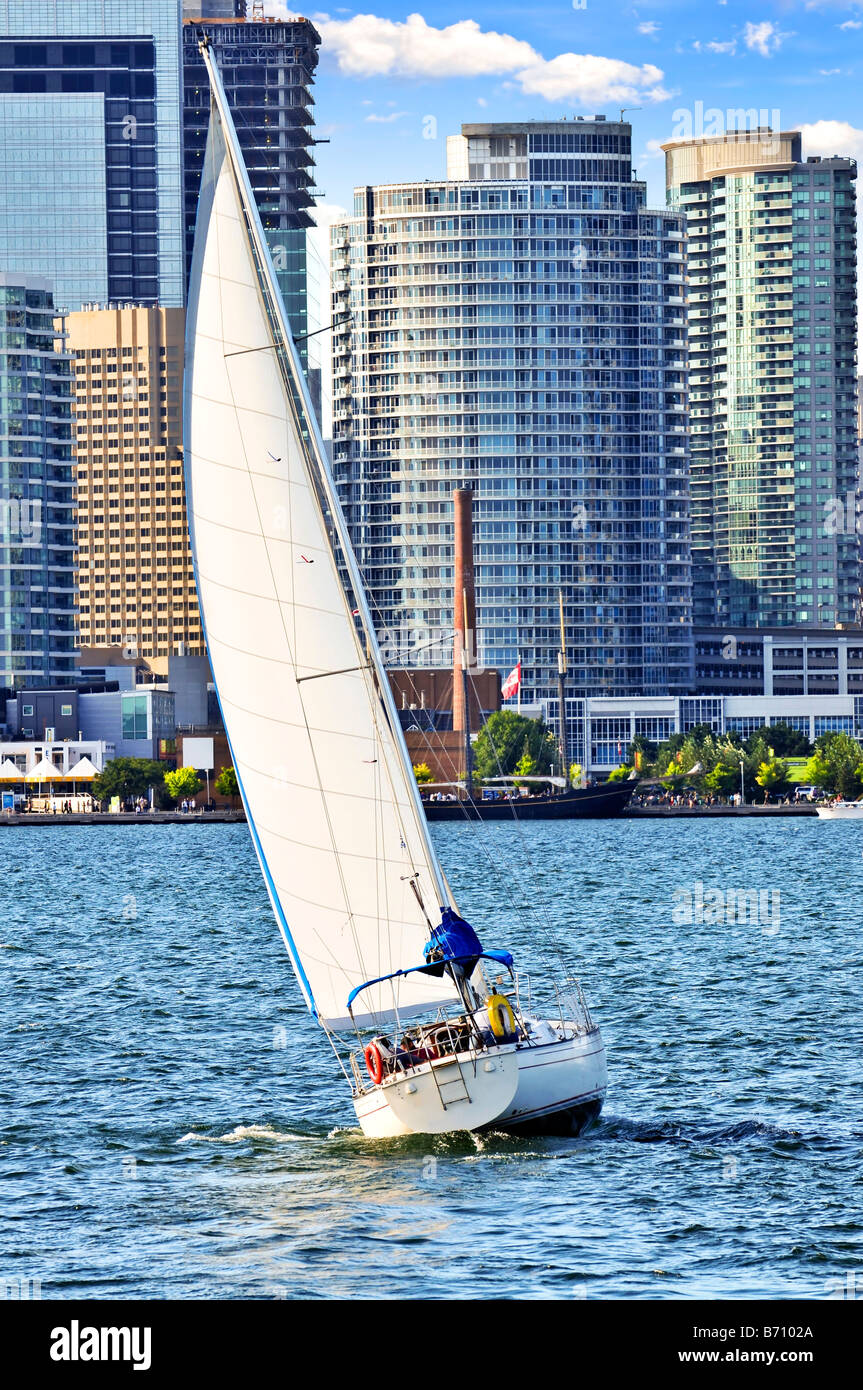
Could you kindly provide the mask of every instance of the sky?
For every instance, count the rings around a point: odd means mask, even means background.
[[[445,177],[445,136],[459,131],[462,122],[560,118],[599,113],[618,119],[622,106],[633,125],[633,159],[639,175],[647,180],[650,205],[665,205],[664,160],[659,145],[676,134],[697,133],[699,102],[706,126],[709,111],[756,110],[766,123],[804,130],[804,154],[840,154],[863,158],[863,0],[638,0],[533,0],[532,4],[442,3],[419,5],[382,0],[364,7],[305,11],[323,36],[315,89],[316,137],[331,141],[316,149],[321,224],[337,219],[339,209],[350,208],[355,184]],[[265,0],[265,14],[276,16],[298,13],[280,0]]]

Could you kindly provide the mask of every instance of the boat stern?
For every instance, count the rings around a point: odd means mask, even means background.
[[[354,1094],[354,1104],[362,1131],[368,1138],[388,1138],[421,1133],[433,1134],[464,1130],[475,1130],[489,1125],[511,1105],[519,1084],[519,1064],[515,1044],[479,1051],[472,1050],[441,1057],[387,1077],[381,1083]]]

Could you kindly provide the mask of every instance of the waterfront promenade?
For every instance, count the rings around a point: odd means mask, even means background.
[[[723,805],[678,805],[630,806],[623,812],[624,818],[695,818],[704,819],[720,817],[746,817],[817,816],[817,811],[815,803],[802,802],[785,804],[764,804],[754,803],[741,806]]]
[[[211,812],[184,813],[176,811],[108,813],[104,812],[61,814],[40,812],[0,814],[0,828],[8,826],[128,825],[177,824],[187,825],[241,823],[246,819],[243,811],[221,808]],[[683,818],[706,819],[734,817],[751,818],[791,816],[816,816],[816,806],[812,802],[786,804],[754,804],[742,806],[720,805],[674,806],[664,805],[628,807],[622,814],[621,819],[678,819]]]
[[[48,826],[134,824],[143,826],[157,824],[180,824],[197,825],[215,823],[234,823],[246,821],[243,810],[219,809],[211,812],[184,813],[180,811],[133,812],[49,813],[44,812],[0,813],[0,828],[8,826]]]

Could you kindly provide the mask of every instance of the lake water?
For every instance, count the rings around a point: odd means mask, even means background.
[[[489,944],[509,945],[526,968],[544,933],[540,918],[511,901],[540,902],[576,963],[609,1052],[610,1089],[601,1121],[580,1139],[449,1136],[374,1143],[364,1140],[327,1042],[305,1011],[270,910],[245,826],[9,828],[0,835],[4,872],[0,949],[3,1052],[0,1157],[0,1279],[40,1279],[42,1297],[822,1298],[854,1278],[863,1293],[863,1120],[861,986],[863,831],[853,823],[784,818],[767,821],[633,821],[433,828],[461,908]],[[758,893],[756,921],[738,921],[737,890]]]

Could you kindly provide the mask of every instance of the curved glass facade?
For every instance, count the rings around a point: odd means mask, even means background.
[[[669,198],[687,217],[693,578],[695,627],[827,626],[859,621],[860,582],[856,520],[858,469],[856,426],[856,164],[847,158],[801,160],[801,135],[761,131],[666,145]]]
[[[448,144],[449,180],[357,188],[353,219],[333,229],[334,319],[350,310],[351,320],[334,335],[334,463],[356,548],[395,662],[447,665],[451,658],[453,559],[452,489],[470,485],[474,498],[479,663],[505,671],[522,659],[523,699],[557,704],[558,594],[562,589],[572,694],[660,694],[690,689],[692,678],[682,228],[678,214],[645,209],[645,187],[632,178],[629,124],[591,121],[465,126]]]

